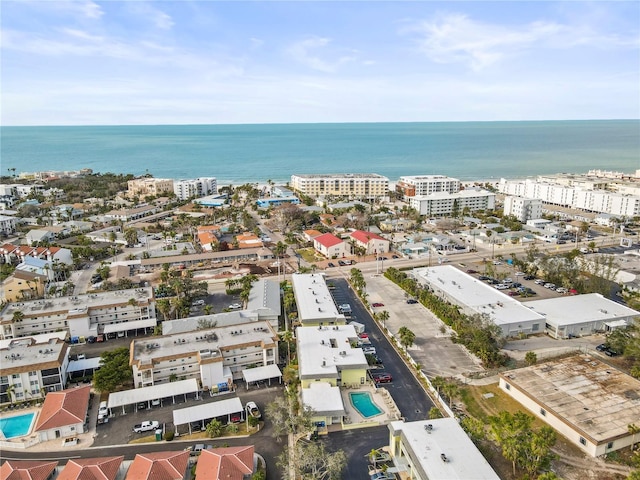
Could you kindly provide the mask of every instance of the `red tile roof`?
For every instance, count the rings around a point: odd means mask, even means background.
[[[386,240],[386,239],[374,233],[360,230],[356,230],[350,234],[351,237],[358,241],[362,243],[369,243],[369,241],[374,239],[377,240]]]
[[[84,422],[87,412],[90,394],[90,385],[79,387],[80,388],[69,389],[58,392],[51,392],[47,393],[44,403],[36,424],[35,431],[41,431]]]
[[[182,450],[180,451],[156,452],[141,454],[137,454],[134,460],[128,470],[126,480],[181,480],[184,478],[188,464],[190,452]]]
[[[57,466],[58,462],[56,461],[25,461],[7,460],[0,468],[0,480],[47,480]]]
[[[124,456],[106,457],[82,459],[70,459],[59,475],[56,480],[115,480]]]
[[[253,473],[253,467],[254,445],[241,447],[215,448],[211,450],[203,450],[198,460],[196,471],[196,478],[199,480],[243,480],[245,476]]]
[[[343,242],[343,240],[330,233],[326,233],[321,235],[314,238],[314,242],[317,242],[323,246],[328,248],[339,244]]]

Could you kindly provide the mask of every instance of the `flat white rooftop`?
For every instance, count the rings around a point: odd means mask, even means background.
[[[624,373],[589,355],[581,355],[545,362],[529,367],[513,370],[500,376],[514,388],[524,392],[548,411],[563,419],[575,429],[582,431],[596,442],[601,443],[618,436],[628,435],[628,424],[637,423],[640,418],[640,381]]]
[[[335,321],[340,318],[344,323],[344,316],[338,312],[337,308],[326,284],[325,279],[323,274],[292,274],[292,284],[298,309],[298,314],[299,318],[302,323],[313,323]]]
[[[311,408],[320,416],[345,416],[345,411],[339,387],[334,387],[330,384],[326,382],[315,382],[310,384],[308,388],[303,388],[301,391],[303,405]]]
[[[263,321],[244,324],[203,329],[172,335],[165,335],[132,341],[133,356],[133,362],[138,361],[142,365],[151,364],[153,359],[177,356],[179,357],[194,353],[200,354],[200,358],[207,358],[222,357],[220,349],[249,344],[262,343],[264,348],[275,345],[278,337],[268,321]]]
[[[467,307],[481,314],[487,314],[496,325],[509,325],[535,321],[540,322],[544,326],[545,317],[525,306],[518,301],[472,276],[465,273],[450,265],[440,266],[414,269],[414,275],[418,279],[432,285],[436,289],[444,292],[459,304]]]
[[[538,313],[545,316],[547,323],[555,325],[567,325],[591,322],[607,322],[622,319],[626,320],[640,315],[640,312],[610,300],[597,293],[576,295],[526,302],[528,306]]]
[[[357,341],[357,334],[353,325],[334,325],[336,326],[313,327],[297,327],[296,332],[299,361],[300,379],[338,377],[338,370],[360,368],[367,368],[368,364],[362,348],[351,348],[351,341]]]
[[[27,318],[31,315],[40,316],[48,314],[57,314],[64,311],[70,315],[87,313],[89,309],[103,307],[111,305],[127,304],[131,298],[139,302],[150,301],[153,299],[153,292],[151,287],[144,287],[132,289],[104,292],[66,297],[48,298],[44,300],[35,300],[10,303],[4,308],[0,314],[0,321],[4,322],[11,321],[14,311],[21,311]]]
[[[412,453],[411,457],[418,462],[417,468],[422,470],[421,478],[445,479],[450,480],[499,480],[499,477],[454,418],[443,418],[438,419],[410,422],[394,421],[389,424],[389,428],[392,434],[396,435],[400,433],[404,444]],[[427,430],[429,424],[431,429]],[[442,455],[446,458],[445,462]]]
[[[55,334],[38,335],[33,337],[23,337],[7,340],[3,340],[0,349],[0,371],[3,376],[28,370],[39,370],[49,368],[55,368],[63,363],[69,347],[63,340],[67,332],[59,332]]]

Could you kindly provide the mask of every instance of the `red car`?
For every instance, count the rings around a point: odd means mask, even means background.
[[[372,303],[372,307],[384,307],[384,304],[379,302],[374,302],[376,303]]]
[[[466,269],[466,273],[470,274],[474,274],[479,273],[476,270],[472,269],[468,269],[467,271]]]
[[[385,372],[380,372],[376,373],[372,373],[371,375],[374,382],[379,383],[388,383],[392,382],[392,376],[389,374]]]
[[[363,332],[359,334],[358,333],[358,337],[363,339],[368,338],[368,334],[364,332]]]

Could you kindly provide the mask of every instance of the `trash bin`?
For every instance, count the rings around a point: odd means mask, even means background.
[[[157,441],[161,441],[162,439],[162,429],[158,429],[156,430],[155,431],[155,440]]]

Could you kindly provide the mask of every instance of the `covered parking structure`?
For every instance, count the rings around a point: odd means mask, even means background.
[[[172,397],[174,405],[176,396],[183,395],[186,402],[186,394],[195,393],[198,399],[199,387],[196,379],[184,380],[124,391],[114,392],[109,395],[107,406],[110,412],[115,408],[122,407],[122,413],[126,414],[125,406],[130,405],[134,405],[137,412],[137,405],[140,403],[146,403],[148,407],[152,400]]]
[[[101,358],[99,357],[95,357],[91,358],[87,358],[69,362],[67,369],[67,377],[68,381],[72,381],[89,376],[92,376],[95,371],[100,368]]]
[[[268,380],[271,386],[271,378],[279,378],[280,383],[282,383],[282,373],[279,368],[276,364],[272,364],[265,366],[242,370],[243,377],[245,381],[247,390],[250,382],[258,382],[264,380]]]
[[[199,422],[203,422],[204,420],[227,416],[227,422],[230,422],[232,414],[239,413],[241,420],[243,415],[243,406],[241,400],[237,397],[219,401],[202,404],[173,411],[173,421],[175,428],[175,433],[179,435],[178,428],[181,425],[187,424],[189,428],[189,434],[192,434],[192,423]],[[201,424],[201,429],[205,427]]]
[[[143,329],[154,328],[157,324],[157,319],[153,318],[149,318],[151,319],[134,320],[133,321],[116,323],[104,325],[103,329],[103,333],[106,335],[113,333],[118,333],[123,332],[127,337],[129,331],[136,331],[139,329]]]

